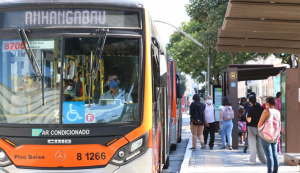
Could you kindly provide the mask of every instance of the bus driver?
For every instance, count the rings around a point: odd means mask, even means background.
[[[108,78],[107,84],[110,88],[110,90],[104,93],[100,96],[99,102],[101,105],[101,100],[110,99],[120,99],[125,101],[125,103],[132,103],[132,97],[127,93],[125,93],[125,90],[122,90],[119,88],[120,80],[118,80],[118,76],[116,74],[114,75],[110,75]]]

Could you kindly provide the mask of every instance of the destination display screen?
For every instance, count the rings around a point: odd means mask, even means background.
[[[50,10],[36,10],[16,11],[12,11],[4,12],[4,22],[3,29],[12,28],[29,28],[52,27],[63,27],[67,28],[78,27],[121,27],[140,28],[139,16],[139,12],[133,11],[102,10],[94,9],[54,9]]]

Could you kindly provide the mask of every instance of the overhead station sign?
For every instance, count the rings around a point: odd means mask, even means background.
[[[139,12],[135,11],[127,11],[109,10],[87,9],[52,9],[50,10],[39,10],[17,11],[12,11],[4,12],[4,28],[26,28],[49,27],[140,27],[139,16]]]

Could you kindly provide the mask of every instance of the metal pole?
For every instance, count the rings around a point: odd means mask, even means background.
[[[208,95],[211,95],[210,78],[211,80],[210,68],[210,64],[211,54],[209,50],[208,57],[208,80],[207,78],[208,85],[207,83],[208,89]]]
[[[292,68],[295,68],[295,54],[292,54],[291,58],[292,60]]]
[[[204,48],[204,46],[196,40],[180,29],[181,28],[175,27],[175,26],[170,24],[166,22],[154,20],[154,22],[157,22],[166,24],[173,27],[183,34],[188,38],[201,47]]]
[[[206,71],[205,73],[205,97],[206,97],[208,92],[207,91],[207,77],[206,79],[207,75],[206,77]]]

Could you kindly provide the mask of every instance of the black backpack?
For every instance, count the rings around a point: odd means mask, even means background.
[[[192,121],[195,125],[199,125],[203,124],[202,120],[203,122],[204,112],[203,105],[200,104],[202,103],[195,103],[197,104],[196,107],[197,108],[196,111],[192,117]]]

